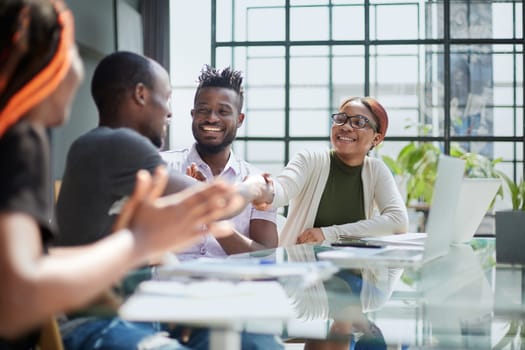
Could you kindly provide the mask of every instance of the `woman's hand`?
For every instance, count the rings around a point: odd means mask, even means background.
[[[325,240],[325,236],[320,228],[311,228],[306,230],[298,236],[296,243],[300,244],[303,243],[317,243],[321,242]]]

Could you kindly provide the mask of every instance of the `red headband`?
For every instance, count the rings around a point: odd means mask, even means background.
[[[32,108],[41,102],[55,91],[67,73],[71,64],[69,50],[74,42],[74,30],[73,15],[60,0],[52,1],[57,13],[57,21],[61,28],[58,46],[54,55],[50,62],[17,92],[9,99],[3,110],[0,110],[0,137],[5,133],[8,128],[14,124]]]

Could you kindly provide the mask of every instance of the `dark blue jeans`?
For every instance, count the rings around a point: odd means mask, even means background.
[[[282,342],[279,338],[272,335],[251,333],[247,332],[241,332],[241,350],[280,350],[285,348]],[[209,350],[209,333],[208,329],[192,329],[191,336],[189,342],[183,344],[195,350]],[[169,333],[176,339],[180,339],[180,333],[182,328],[178,326],[175,330]]]
[[[69,333],[63,339],[65,350],[128,350],[137,349],[139,344],[145,339],[154,335],[159,332],[159,325],[155,323],[150,323],[128,322],[118,318],[112,318],[108,319],[101,319],[90,321],[79,326]],[[209,333],[207,329],[192,329],[191,335],[189,341],[183,345],[176,341],[180,336],[182,327],[178,327],[169,332],[172,339],[168,342],[163,342],[159,346],[153,342],[149,342],[147,349],[164,350],[207,350],[209,347]],[[241,344],[243,350],[263,350],[284,349],[282,342],[272,335],[258,334],[243,332],[241,335]]]
[[[87,322],[77,327],[63,337],[64,349],[69,350],[123,350],[138,349],[138,345],[143,341],[159,332],[158,327],[151,323],[128,322],[118,318],[111,318],[107,319],[99,319]],[[175,339],[171,339],[158,346],[151,345],[150,349],[165,350],[188,350],[188,348],[179,344]]]

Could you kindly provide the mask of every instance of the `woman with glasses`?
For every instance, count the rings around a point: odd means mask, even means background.
[[[350,97],[341,104],[338,112],[332,115],[331,141],[332,149],[325,151],[303,151],[297,154],[274,180],[274,197],[270,204],[273,208],[289,204],[289,211],[286,222],[280,234],[280,245],[285,246],[297,243],[318,242],[324,241],[335,242],[342,239],[375,236],[406,232],[408,225],[408,218],[405,205],[390,171],[382,161],[368,156],[368,152],[382,142],[388,127],[388,115],[379,102],[371,97]]]

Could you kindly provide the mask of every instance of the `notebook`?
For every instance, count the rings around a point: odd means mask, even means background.
[[[339,267],[354,267],[362,265],[386,265],[392,267],[404,267],[421,265],[440,256],[447,254],[452,241],[452,236],[455,230],[455,219],[458,206],[465,166],[465,161],[460,159],[442,155],[439,160],[432,201],[427,223],[427,234],[423,247],[404,247],[397,245],[390,245],[380,249],[360,248],[350,247],[322,252],[318,254],[318,259],[331,261]]]
[[[119,309],[119,314],[122,319],[133,321],[156,322],[170,322],[207,327],[212,326],[222,329],[237,329],[239,322],[250,321],[267,321],[286,320],[294,317],[294,311],[285,291],[279,283],[274,281],[248,281],[234,282],[206,280],[187,283],[173,281],[157,281],[149,280],[141,283],[135,292]]]
[[[482,221],[492,201],[495,197],[501,185],[501,180],[496,178],[465,178],[462,183],[456,218],[456,230],[452,240],[452,244],[464,243],[471,240]]]

